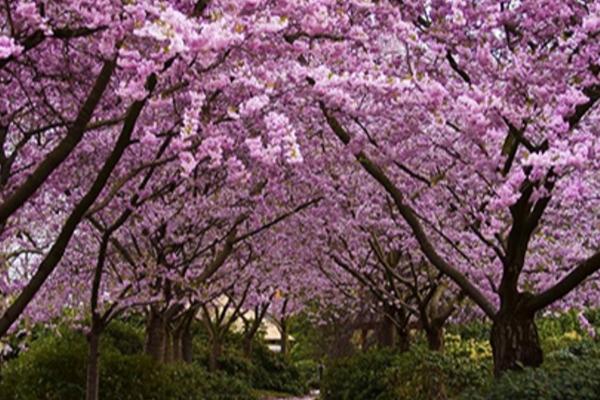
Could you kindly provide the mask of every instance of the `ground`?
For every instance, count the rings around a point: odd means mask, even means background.
[[[302,397],[265,397],[264,400],[316,400],[318,397],[318,391],[312,391],[309,395]]]

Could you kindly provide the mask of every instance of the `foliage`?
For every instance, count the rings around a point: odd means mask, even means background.
[[[309,388],[313,389],[317,389],[320,387],[319,368],[319,363],[316,361],[308,359],[304,360],[298,361],[294,363],[300,375],[300,381],[305,383]]]
[[[447,332],[452,334],[459,335],[463,339],[473,339],[483,341],[489,340],[491,324],[488,320],[484,321],[476,320],[471,322],[453,324],[448,326]]]
[[[387,373],[388,383],[394,399],[406,399],[425,400],[455,396],[467,388],[476,388],[484,386],[490,378],[491,352],[489,345],[473,340],[463,341],[457,340],[447,340],[447,347],[444,353],[430,351],[423,345],[414,346],[411,350],[396,357],[392,367]]]
[[[142,353],[144,346],[144,333],[141,327],[134,324],[119,320],[113,320],[101,336],[106,344],[115,348],[123,354],[131,354]]]
[[[351,357],[334,360],[328,364],[324,372],[322,387],[322,395],[325,400],[341,400],[362,399],[385,400],[393,398],[387,377],[387,371],[393,364],[397,354],[390,350],[371,350]]]
[[[67,333],[61,336],[46,336],[31,343],[30,349],[22,353],[18,358],[7,363],[1,370],[0,395],[0,400],[22,400],[45,399],[77,400],[84,397],[85,367],[85,359],[87,352],[87,344],[82,336],[71,333]]]
[[[464,393],[461,399],[488,400],[516,399],[525,400],[556,400],[569,399],[588,400],[597,399],[600,392],[600,348],[597,344],[587,341],[583,341],[550,354],[542,368],[536,369],[528,368],[523,371],[509,372],[489,385],[487,389],[478,393],[471,390]]]
[[[306,384],[301,375],[299,369],[280,353],[275,353],[271,351],[263,344],[254,346],[252,357],[253,366],[252,377],[252,382],[253,386],[258,388],[279,391],[296,394],[301,394],[307,391]]]
[[[399,353],[388,350],[373,350],[329,363],[324,377],[323,394],[325,400],[355,400],[368,398],[377,400],[398,399],[425,400],[441,398],[486,400],[515,399],[533,400],[596,399],[600,389],[600,344],[586,337],[577,323],[577,313],[568,313],[564,315],[549,316],[539,319],[539,325],[544,347],[547,351],[545,361],[541,368],[507,373],[498,380],[492,379],[491,349],[488,341],[479,339],[482,324],[468,324],[454,328],[445,337],[445,349],[443,353],[429,351],[422,343],[415,343],[408,352]]]
[[[326,400],[376,399],[380,400],[389,399],[433,399],[443,394],[452,396],[459,393],[468,387],[482,387],[489,378],[491,352],[487,344],[473,340],[462,341],[458,336],[447,335],[446,352],[442,353],[429,351],[423,344],[414,345],[408,352],[396,353],[389,350],[373,350],[345,359],[331,363],[327,368],[324,378],[324,394]]]
[[[211,374],[199,366],[178,364],[166,365],[157,364],[148,357],[138,354],[123,354],[115,347],[109,345],[107,340],[102,352],[100,381],[101,399],[146,400],[224,400],[228,399],[249,400],[253,398],[247,385],[240,381],[224,374]],[[1,371],[0,392],[0,400],[78,400],[84,397],[87,349],[87,345],[82,335],[72,332],[59,336],[48,336],[33,342],[31,348],[16,359],[8,363]]]
[[[229,332],[225,336],[223,342],[223,351],[218,361],[220,371],[225,374],[248,383],[253,388],[300,395],[306,392],[307,387],[305,378],[290,360],[280,354],[270,351],[260,337],[254,340],[250,357],[244,356],[241,350],[243,347],[241,334]],[[195,337],[194,346],[197,364],[203,366],[208,365],[210,347],[208,343],[209,338],[201,329]]]

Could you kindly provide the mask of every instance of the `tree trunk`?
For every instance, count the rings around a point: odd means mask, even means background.
[[[442,352],[444,349],[444,330],[443,326],[440,326],[434,323],[432,323],[425,331],[427,339],[429,349],[433,351]]]
[[[404,327],[396,327],[396,341],[395,345],[401,352],[405,352],[409,350],[410,348],[410,336],[407,326],[402,326]]]
[[[209,356],[209,371],[214,372],[218,370],[219,366],[219,359],[222,353],[222,346],[220,338],[212,338],[211,349]]]
[[[183,326],[183,322],[179,322],[173,329],[169,329],[168,324],[166,330],[167,336],[166,340],[165,359],[165,363],[171,363],[180,362],[183,360],[182,349]]]
[[[190,321],[184,325],[184,327],[181,338],[181,346],[182,360],[186,363],[191,364],[193,359],[193,337],[191,329],[191,321]]]
[[[394,334],[395,326],[393,322],[390,317],[386,314],[384,314],[384,317],[377,330],[377,340],[379,347],[383,348],[392,347],[394,346]]]
[[[182,332],[178,330],[175,337],[174,338],[174,360],[177,362],[183,362],[183,345],[182,341],[183,337]]]
[[[253,343],[252,337],[248,336],[245,336],[243,342],[243,351],[244,357],[245,357],[249,359],[251,357],[253,348]]]
[[[281,354],[286,358],[289,352],[289,339],[288,335],[287,322],[283,320],[282,320],[280,326],[281,324],[281,336],[280,340]]]
[[[100,344],[100,332],[92,328],[88,336],[88,342],[89,348],[87,364],[86,391],[86,400],[98,400],[99,392],[99,366]]]
[[[164,363],[171,363],[176,361],[175,356],[176,338],[173,330],[169,328],[167,323],[165,331],[165,347],[163,359]]]
[[[166,344],[166,322],[163,315],[155,310],[153,309],[149,312],[146,336],[145,352],[156,361],[161,362],[165,360]]]
[[[541,365],[543,361],[543,353],[540,344],[539,336],[533,315],[529,316],[525,316],[518,313],[506,312],[499,313],[493,324],[491,332],[491,344],[493,353],[494,365],[494,372],[497,377],[503,372],[510,369],[520,369],[524,367],[536,367]]]

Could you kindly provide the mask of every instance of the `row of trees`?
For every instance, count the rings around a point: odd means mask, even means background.
[[[148,317],[147,351],[159,360],[189,360],[189,321],[203,314],[214,347],[212,367],[216,366],[222,334],[243,309],[255,309],[260,317],[276,296],[285,299],[277,315],[290,315],[308,304],[351,305],[356,311],[381,314],[389,329],[382,331],[382,341],[396,339],[406,348],[411,321],[418,321],[433,349],[443,349],[443,326],[449,319],[486,315],[492,322],[491,340],[496,371],[541,364],[543,358],[534,315],[551,307],[568,308],[598,305],[594,274],[600,267],[598,235],[598,130],[600,5],[595,1],[343,1],[202,0],[69,2],[64,4],[19,0],[0,5],[0,242],[2,247],[0,336],[23,324],[50,320],[71,309],[90,317],[88,399],[98,398],[98,337],[115,316],[142,309]],[[224,295],[233,314],[210,311],[210,303]],[[249,342],[258,325],[245,320]]]

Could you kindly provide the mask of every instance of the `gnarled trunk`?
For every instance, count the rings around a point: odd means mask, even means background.
[[[518,313],[503,312],[505,313],[499,313],[494,321],[491,332],[491,344],[493,352],[494,366],[494,372],[497,377],[503,372],[510,369],[520,369],[524,367],[536,367],[541,365],[543,361],[543,353],[540,344],[539,336],[533,315],[525,315]]]

